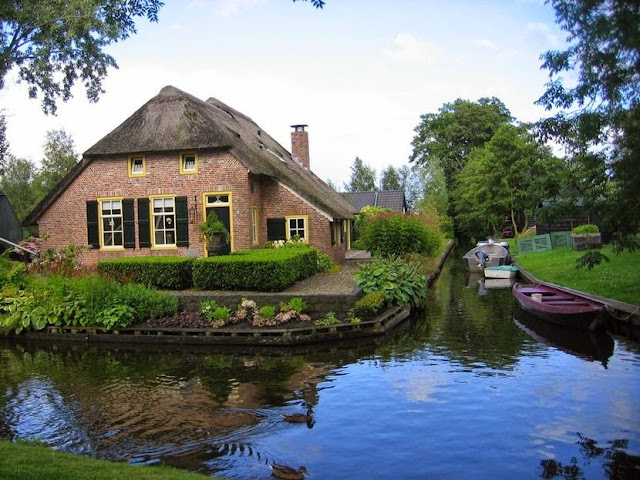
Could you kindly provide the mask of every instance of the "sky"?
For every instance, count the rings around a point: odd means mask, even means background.
[[[39,100],[28,99],[27,86],[18,82],[17,72],[11,71],[0,94],[0,105],[7,117],[7,134],[12,155],[40,162],[47,130],[65,129],[74,140],[79,155],[91,147],[169,84],[204,100],[213,96],[251,118],[289,151],[291,125],[308,124],[311,170],[341,187],[350,178],[350,168],[356,156],[380,173],[388,166],[408,165],[415,130],[424,114],[437,112],[442,106],[459,98],[473,101],[492,96],[499,98],[519,122],[535,121],[549,113],[534,103],[542,94],[549,75],[541,68],[540,56],[544,51],[565,48],[565,34],[556,26],[553,8],[540,0],[327,0],[324,9],[316,10],[310,3],[287,0],[166,0],[157,24],[139,18],[136,35],[107,49],[120,66],[110,71],[102,86],[106,91],[97,103],[88,103],[82,84],[75,86],[72,100],[59,104],[57,117],[43,114]]]

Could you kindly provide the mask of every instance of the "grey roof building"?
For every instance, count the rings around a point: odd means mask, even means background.
[[[388,190],[384,191],[350,192],[343,193],[344,197],[359,211],[366,206],[373,206],[392,209],[391,210],[405,213],[407,210],[407,206],[404,191],[400,190]]]

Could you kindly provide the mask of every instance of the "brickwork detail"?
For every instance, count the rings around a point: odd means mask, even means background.
[[[199,236],[198,224],[204,220],[205,212],[203,201],[206,193],[231,192],[232,247],[236,250],[253,248],[251,207],[258,207],[259,221],[259,247],[267,241],[266,219],[300,214],[309,215],[309,236],[311,244],[323,252],[330,254],[335,261],[344,262],[344,246],[331,247],[330,220],[299,197],[271,179],[252,175],[232,154],[225,152],[201,151],[197,156],[198,174],[180,175],[180,151],[145,154],[145,177],[128,177],[127,155],[95,159],[86,167],[47,210],[38,221],[40,236],[47,233],[49,237],[44,243],[44,248],[61,249],[69,245],[87,245],[86,201],[111,197],[136,199],[156,195],[186,196],[190,211],[196,204],[197,216],[194,222],[189,221],[189,247],[155,248],[139,248],[137,202],[135,208],[136,248],[117,250],[91,250],[83,254],[83,264],[96,264],[99,260],[130,256],[153,255],[205,255],[205,247]]]

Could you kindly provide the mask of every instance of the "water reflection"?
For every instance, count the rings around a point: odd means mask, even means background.
[[[238,349],[72,345],[0,340],[0,436],[7,438],[37,437],[63,450],[146,464],[162,463],[189,470],[231,478],[271,478],[270,462],[308,468],[312,478],[549,478],[577,473],[577,478],[631,478],[639,473],[636,456],[640,454],[639,398],[640,349],[637,344],[608,336],[589,340],[568,332],[561,338],[522,318],[509,289],[468,289],[463,268],[453,258],[430,293],[426,309],[397,331],[393,338],[281,350],[244,348]],[[288,422],[285,415],[304,414],[311,408],[312,422]]]

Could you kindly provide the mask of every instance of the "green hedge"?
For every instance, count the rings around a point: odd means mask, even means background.
[[[281,248],[277,249],[264,249],[239,251],[225,256],[218,256],[195,260],[193,267],[193,286],[200,289],[216,289],[239,290],[246,289],[264,291],[280,291],[291,285],[296,281],[307,277],[317,272],[317,251],[312,248]]]
[[[132,281],[138,283],[162,289],[172,289],[177,290],[190,288],[192,284],[192,266],[195,258],[172,256],[161,256],[157,257],[146,257],[122,258],[98,262],[98,270],[123,283]]]

